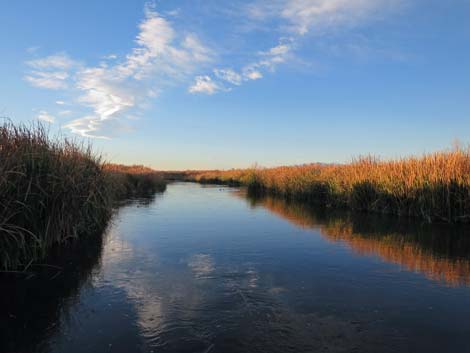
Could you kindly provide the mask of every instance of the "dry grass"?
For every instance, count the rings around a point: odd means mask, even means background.
[[[0,267],[11,268],[21,263],[25,264],[44,257],[51,247],[65,243],[69,240],[83,236],[100,233],[106,225],[117,199],[142,191],[151,191],[161,188],[162,179],[156,180],[153,175],[142,174],[138,175],[123,173],[117,171],[109,172],[99,157],[95,156],[90,148],[64,139],[51,139],[45,129],[40,125],[26,126],[16,126],[7,122],[0,126],[0,242],[1,260]]]
[[[158,172],[151,168],[141,165],[126,165],[111,163],[106,163],[104,166],[105,170],[112,172],[122,173],[135,175],[154,174],[158,174]]]
[[[104,170],[109,174],[113,182],[115,193],[120,199],[138,196],[142,196],[154,194],[156,192],[163,192],[166,188],[166,183],[163,178],[162,174],[150,168],[140,165],[136,165],[128,166],[124,165],[107,163],[103,165]]]
[[[428,154],[421,157],[412,157],[388,161],[383,161],[373,157],[358,158],[349,164],[337,165],[324,165],[316,164],[286,167],[268,168],[256,168],[241,170],[198,172],[187,173],[189,179],[201,182],[212,182],[247,185],[253,190],[281,195],[288,198],[305,200],[328,207],[345,207],[361,211],[369,211],[399,215],[420,217],[428,221],[463,222],[470,222],[470,151],[459,148],[450,151]]]

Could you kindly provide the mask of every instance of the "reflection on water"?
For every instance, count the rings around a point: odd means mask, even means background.
[[[262,207],[302,228],[310,228],[316,230],[328,240],[345,242],[360,255],[376,255],[386,261],[401,265],[407,270],[422,273],[429,279],[441,281],[451,286],[470,285],[470,227],[462,225],[440,225],[420,224],[414,220],[366,214],[327,211],[313,207],[305,203],[289,201],[270,196],[248,195],[244,192],[235,194],[247,199],[251,207]]]
[[[46,352],[50,350],[50,340],[61,328],[61,322],[67,319],[70,308],[76,304],[80,291],[90,283],[95,269],[99,269],[102,246],[102,237],[97,237],[80,243],[72,244],[65,249],[57,250],[50,257],[45,264],[32,265],[24,272],[4,272],[0,274],[0,352],[26,352],[41,351]]]
[[[113,238],[108,236],[107,229],[103,235],[98,234],[89,238],[69,244],[69,246],[53,249],[49,257],[41,264],[32,264],[25,270],[0,272],[0,352],[48,352],[52,350],[51,344],[52,338],[63,330],[70,317],[70,309],[79,303],[81,291],[93,285],[94,276],[102,270],[102,262],[103,244],[107,243],[106,249],[114,248]],[[156,200],[156,195],[143,198],[128,200],[124,204],[136,207],[147,206]],[[104,258],[106,262],[120,260],[107,253]],[[119,249],[118,253],[122,256],[124,249]]]
[[[469,247],[464,228],[427,226],[385,218],[360,215],[321,213],[301,204],[288,203],[271,198],[248,198],[239,189],[176,182],[169,186],[166,193],[153,200],[135,200],[124,205],[116,215],[101,243],[80,244],[47,261],[51,267],[30,270],[32,278],[19,274],[0,274],[0,352],[77,352],[190,352],[203,353],[252,352],[427,352],[470,352],[470,295],[468,261]]]

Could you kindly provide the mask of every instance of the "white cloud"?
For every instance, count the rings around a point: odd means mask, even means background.
[[[385,0],[295,0],[288,0],[281,12],[281,16],[288,20],[292,26],[292,30],[303,35],[316,28],[333,27],[348,25],[353,25],[368,18],[374,11],[382,9],[386,5],[394,2],[398,4],[398,0],[395,1]]]
[[[202,93],[211,95],[222,89],[219,85],[212,80],[209,76],[197,76],[195,79],[195,83],[191,86],[190,86],[188,91],[191,93]]]
[[[310,32],[314,32],[319,35],[344,27],[359,25],[376,17],[380,18],[379,14],[383,11],[387,11],[396,7],[401,4],[403,0],[274,0],[268,1],[260,0],[247,6],[248,17],[257,21],[272,21],[271,25],[277,27],[281,34],[277,45],[265,51],[260,51],[256,54],[258,58],[242,66],[240,73],[232,69],[213,69],[214,76],[199,76],[195,84],[190,88],[190,92],[206,92],[211,94],[217,92],[218,79],[237,86],[246,81],[262,79],[264,71],[274,72],[278,65],[285,63],[295,57],[294,53],[300,38]]]
[[[25,80],[29,82],[33,86],[40,88],[53,89],[55,90],[64,89],[68,87],[67,81],[66,81],[69,76],[68,72],[58,71],[51,71],[53,72],[45,71],[33,71],[29,73],[31,74],[24,76]]]
[[[42,121],[50,123],[54,123],[55,121],[55,117],[51,115],[46,111],[40,111],[38,115],[37,114],[37,119],[41,120]]]
[[[98,118],[104,120],[111,118],[115,114],[123,111],[134,106],[136,101],[133,90],[125,87],[127,82],[121,78],[115,78],[112,71],[105,68],[88,68],[79,72],[77,76],[77,88],[84,92],[77,100],[86,106],[91,107]]]
[[[96,67],[80,65],[63,53],[29,61],[28,65],[36,69],[24,78],[34,86],[53,89],[66,89],[70,86],[69,93],[76,94],[76,102],[82,106],[91,109],[91,114],[63,125],[73,132],[88,137],[104,137],[116,130],[127,131],[126,121],[134,118],[138,111],[148,106],[149,99],[154,97],[165,86],[174,84],[187,78],[199,67],[211,61],[213,57],[212,51],[202,44],[194,33],[179,34],[169,22],[148,5],[145,11],[145,17],[139,25],[139,31],[135,40],[136,45],[122,61],[107,63]],[[60,68],[65,70],[63,72],[53,71]],[[113,55],[107,59],[115,59]]]
[[[63,110],[59,111],[58,115],[63,116],[68,116],[72,114],[72,111],[70,110]]]
[[[288,32],[299,35],[304,35],[312,31],[320,32],[326,29],[335,29],[339,27],[346,26],[356,25],[377,17],[379,13],[393,9],[401,5],[404,0],[273,0],[268,2],[264,1],[259,1],[249,6],[247,12],[250,17],[257,20],[264,20],[274,18],[286,21],[283,28]]]
[[[310,32],[319,36],[339,28],[349,28],[380,17],[381,12],[400,4],[403,0],[256,0],[249,8],[248,15],[250,22],[265,21],[270,24],[273,33],[279,33],[277,42],[263,48],[251,49],[251,57],[234,68],[233,64],[208,67],[216,58],[213,51],[203,44],[195,33],[181,31],[148,4],[145,10],[145,16],[139,24],[133,47],[126,55],[117,56],[113,54],[100,58],[102,62],[94,65],[86,65],[71,58],[64,52],[28,61],[30,71],[26,73],[25,80],[37,87],[59,90],[67,90],[67,97],[75,97],[69,102],[78,103],[80,109],[73,112],[86,110],[83,117],[64,124],[73,132],[85,136],[105,137],[115,131],[127,131],[126,122],[139,116],[140,112],[148,107],[151,100],[166,87],[193,79],[188,91],[192,93],[213,94],[220,91],[229,91],[231,86],[239,86],[246,82],[260,79],[270,72],[274,72],[279,66],[296,58],[297,49]],[[62,105],[63,101],[57,101],[57,105]]]
[[[136,39],[138,47],[134,48],[123,63],[109,68],[87,68],[78,73],[77,87],[85,93],[78,100],[95,111],[95,122],[89,117],[85,118],[80,130],[82,135],[96,132],[101,125],[99,121],[111,119],[128,112],[131,108],[141,107],[149,96],[155,96],[155,89],[151,87],[146,87],[146,80],[160,79],[162,81],[171,78],[175,80],[181,79],[194,70],[197,65],[209,61],[211,54],[210,50],[203,46],[194,34],[188,34],[182,40],[180,45],[174,43],[177,36],[170,23],[155,12],[147,9],[145,20],[139,25],[140,31]],[[79,125],[76,120],[74,126]],[[87,132],[86,127],[91,129]]]
[[[261,72],[252,68],[245,68],[243,74],[243,75],[246,79],[253,80],[261,79],[263,76]]]
[[[190,53],[192,58],[197,62],[206,62],[212,60],[212,52],[200,42],[200,40],[193,34],[188,34],[184,39],[183,43],[183,47]]]
[[[266,51],[258,52],[258,60],[244,66],[239,73],[232,69],[219,69],[217,68],[213,70],[216,79],[227,82],[233,85],[238,86],[247,81],[257,80],[263,77],[261,70],[275,71],[276,66],[286,61],[290,57],[294,44],[292,39],[284,39],[282,42]],[[198,76],[195,78],[195,82],[189,89],[189,93],[200,93],[213,94],[220,90],[227,91],[231,89],[223,89],[221,85],[208,75]]]
[[[264,67],[273,72],[277,65],[286,62],[291,54],[293,47],[293,39],[291,39],[286,42],[281,43],[265,52],[261,52],[258,54],[264,58],[256,62],[249,65],[248,64],[248,68],[260,68]]]
[[[103,59],[108,60],[113,60],[117,59],[117,55],[115,54],[111,54],[104,56]]]
[[[272,48],[267,52],[261,54],[272,56],[274,57],[277,56],[282,56],[286,54],[290,51],[290,46],[286,44],[280,44]]]
[[[93,116],[87,116],[82,118],[74,120],[64,125],[64,127],[70,129],[72,133],[78,134],[84,137],[88,137],[97,138],[107,139],[108,137],[104,135],[96,134],[100,129],[101,122]]]
[[[74,60],[70,59],[68,55],[64,53],[59,53],[57,54],[38,59],[28,61],[26,64],[31,67],[37,69],[53,69],[66,70],[78,64]]]
[[[140,45],[133,50],[124,63],[116,67],[116,73],[125,77],[131,76],[138,81],[153,75],[162,76],[170,76],[174,79],[180,79],[184,77],[202,63],[209,62],[212,57],[212,52],[202,44],[195,34],[187,34],[180,39],[170,23],[156,12],[147,9],[145,20],[139,25],[140,31],[136,39],[136,43]]]
[[[56,90],[68,88],[68,80],[70,76],[68,71],[79,64],[71,59],[64,53],[59,53],[54,55],[28,61],[25,63],[33,69],[23,78],[32,85],[36,87]]]
[[[214,69],[214,73],[218,78],[228,82],[234,85],[239,85],[242,83],[242,79],[243,79],[241,75],[233,70],[234,69]]]

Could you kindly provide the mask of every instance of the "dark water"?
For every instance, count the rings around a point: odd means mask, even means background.
[[[343,352],[470,352],[470,231],[466,227],[432,226],[390,218],[317,211],[304,205],[268,198],[249,198],[238,189],[177,183],[169,186],[166,193],[148,201],[136,201],[120,209],[102,242],[75,248],[48,263],[58,267],[38,266],[27,270],[28,274],[2,274],[0,282],[0,352]]]

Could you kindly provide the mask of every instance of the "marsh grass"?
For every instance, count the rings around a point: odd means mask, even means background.
[[[0,245],[1,257],[0,268],[15,268],[19,263],[28,264],[46,256],[51,247],[65,243],[69,240],[93,234],[99,234],[105,227],[112,213],[116,200],[144,190],[150,192],[160,190],[163,181],[149,174],[133,174],[116,170],[112,172],[108,170],[100,157],[95,155],[90,147],[66,139],[50,138],[48,133],[42,125],[16,126],[9,122],[5,122],[0,127]]]
[[[166,183],[161,173],[159,173],[152,169],[141,165],[136,165],[128,166],[124,165],[107,163],[103,165],[104,169],[107,173],[112,181],[115,197],[121,199],[153,195],[157,192],[163,192],[166,188]]]
[[[429,222],[435,221],[448,222],[470,222],[470,151],[462,148],[454,148],[453,150],[429,154],[423,156],[384,161],[374,157],[365,157],[354,160],[350,164],[332,165],[312,164],[308,165],[270,168],[254,168],[242,170],[191,172],[186,175],[188,179],[203,182],[246,185],[253,192],[281,195],[287,199],[303,200],[326,207],[334,207],[404,216],[419,217]]]

